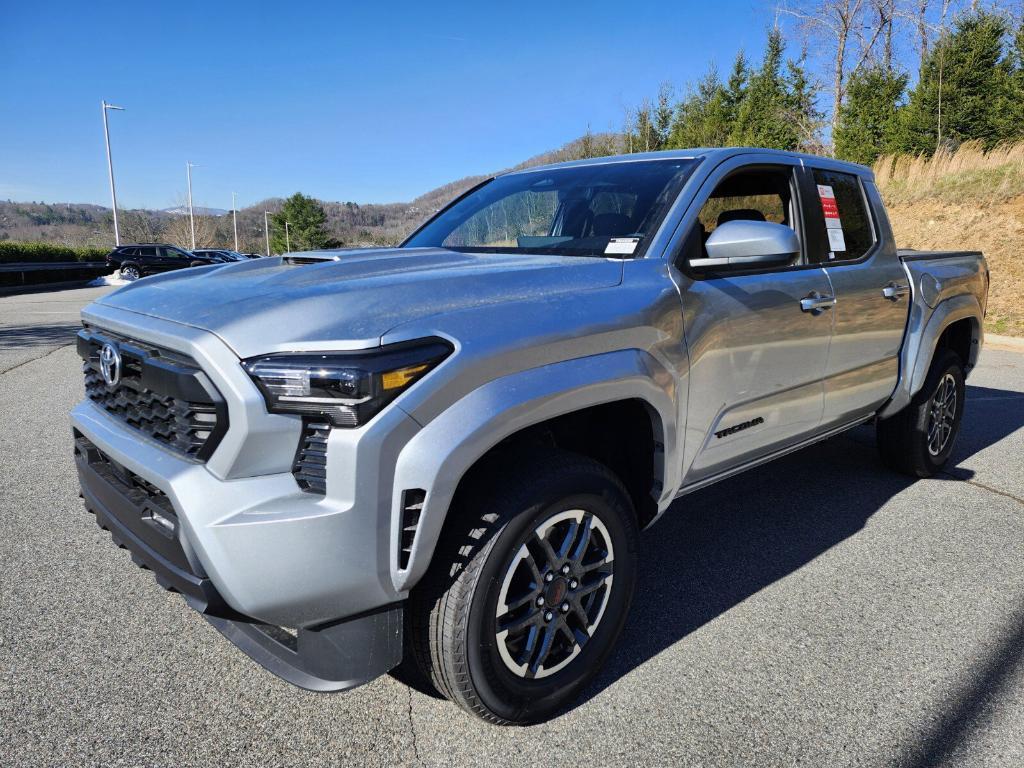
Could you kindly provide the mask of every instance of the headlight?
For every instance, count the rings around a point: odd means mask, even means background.
[[[341,427],[357,427],[367,422],[385,406],[450,354],[452,346],[438,338],[354,352],[290,353],[267,355],[243,361],[243,366],[259,387],[271,412],[326,416],[335,425]]]

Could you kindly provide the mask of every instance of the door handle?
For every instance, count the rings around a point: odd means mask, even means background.
[[[910,285],[901,285],[894,282],[891,282],[881,290],[884,298],[894,301],[896,301],[903,296],[907,295],[910,291]]]
[[[800,307],[802,311],[817,314],[821,314],[824,310],[832,308],[836,303],[835,297],[822,295],[813,290],[808,296],[800,300]]]

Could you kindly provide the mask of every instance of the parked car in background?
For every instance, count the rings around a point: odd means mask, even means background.
[[[173,245],[157,243],[138,243],[119,246],[112,250],[106,257],[107,265],[119,270],[121,277],[126,280],[133,281],[148,275],[195,266],[202,266],[219,263],[226,263],[227,260],[219,256],[215,257],[191,252]]]
[[[225,263],[227,263],[247,260],[247,256],[236,251],[228,249],[196,249],[192,251],[195,254],[210,258],[218,258]]]
[[[246,253],[242,254],[248,259],[254,259],[263,258],[265,254],[255,253]]]

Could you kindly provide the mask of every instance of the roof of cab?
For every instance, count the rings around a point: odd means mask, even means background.
[[[626,162],[639,162],[666,159],[696,159],[707,160],[716,164],[733,157],[746,154],[775,155],[781,158],[797,159],[815,166],[853,173],[869,179],[873,179],[873,172],[869,167],[849,162],[812,154],[754,147],[726,147],[724,148],[689,148],[598,157],[568,161],[518,169],[506,172],[508,174],[530,173],[542,170]]]

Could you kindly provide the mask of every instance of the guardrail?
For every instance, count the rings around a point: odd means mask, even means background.
[[[19,289],[78,282],[86,282],[114,271],[104,261],[90,262],[25,262],[0,264],[0,289],[7,293],[13,292]]]

